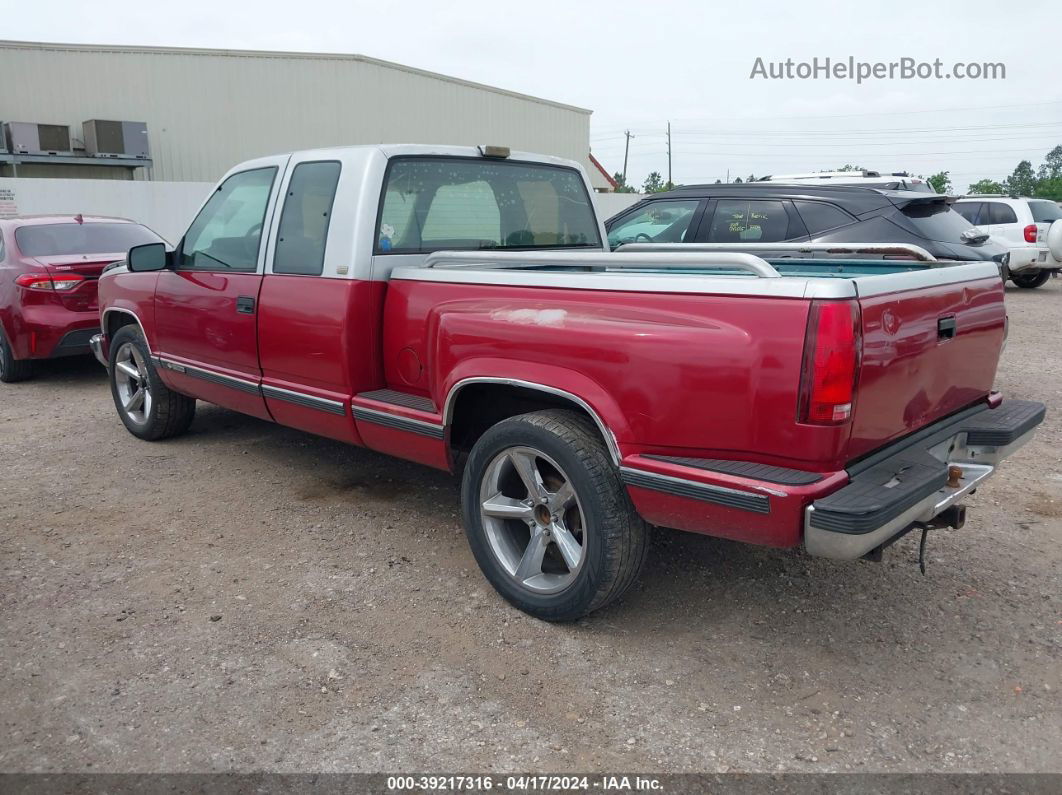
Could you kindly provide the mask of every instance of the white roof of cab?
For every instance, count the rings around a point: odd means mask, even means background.
[[[281,153],[276,153],[280,156],[287,155],[305,155],[311,153],[322,156],[344,152],[377,150],[388,158],[400,156],[441,156],[475,158],[484,158],[477,146],[470,146],[434,144],[372,144],[321,148]],[[582,169],[581,164],[572,160],[549,155],[520,151],[511,151],[508,158],[485,158],[493,159],[541,163]],[[244,165],[256,161],[245,161]]]

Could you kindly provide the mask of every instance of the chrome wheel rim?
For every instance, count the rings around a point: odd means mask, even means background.
[[[556,593],[570,586],[578,575],[586,558],[587,539],[585,517],[578,497],[567,475],[555,461],[535,448],[521,446],[510,448],[498,454],[487,467],[480,488],[481,520],[490,549],[508,576],[521,587],[536,593]]]
[[[152,398],[146,364],[138,348],[132,343],[127,342],[120,347],[115,358],[113,372],[117,392],[122,409],[128,418],[138,424],[146,423],[152,407]]]

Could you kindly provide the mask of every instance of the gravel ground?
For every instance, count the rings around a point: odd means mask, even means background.
[[[1054,341],[1062,308],[1062,281],[1034,291],[1010,289],[1011,335],[997,383],[1007,396],[1044,400],[1050,412],[1037,437],[971,499],[967,528],[930,535],[928,577],[917,572],[917,539],[905,539],[880,563],[837,563],[666,530],[657,531],[642,580],[622,601],[574,625],[546,625],[507,607],[480,576],[459,527],[456,485],[447,475],[201,404],[190,435],[154,445],[129,436],[114,413],[102,370],[91,361],[50,363],[34,381],[0,389],[0,728],[0,770],[7,771],[737,771],[1062,771],[1062,596],[1059,573],[1062,514],[1062,352]]]

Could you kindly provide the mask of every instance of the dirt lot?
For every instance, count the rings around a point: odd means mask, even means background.
[[[1062,511],[1062,351],[1058,343],[1062,281],[1034,291],[1010,289],[1011,335],[998,380],[1006,395],[1045,400],[1050,413],[1038,436],[972,499],[967,528],[931,535],[928,577],[918,574],[914,537],[902,541],[882,563],[838,564],[671,531],[659,530],[641,583],[619,603],[575,625],[548,625],[508,608],[479,575],[458,523],[456,486],[446,475],[201,404],[191,435],[152,445],[129,436],[116,418],[102,371],[93,361],[51,363],[34,382],[0,389],[0,731],[0,771],[417,771],[828,771],[1062,771],[1062,592],[1060,578]]]

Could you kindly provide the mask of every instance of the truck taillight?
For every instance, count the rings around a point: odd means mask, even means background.
[[[1024,238],[1027,243],[1035,243],[1037,239],[1037,226],[1034,224],[1030,224],[1024,227]]]
[[[54,291],[68,291],[76,287],[85,280],[83,276],[76,274],[57,274],[53,275],[43,274],[22,274],[15,279],[16,284],[27,289],[53,292]]]
[[[848,421],[852,415],[855,388],[861,351],[860,319],[858,305],[851,301],[813,301],[810,309],[804,347],[798,417],[800,422],[821,425],[837,425]]]

